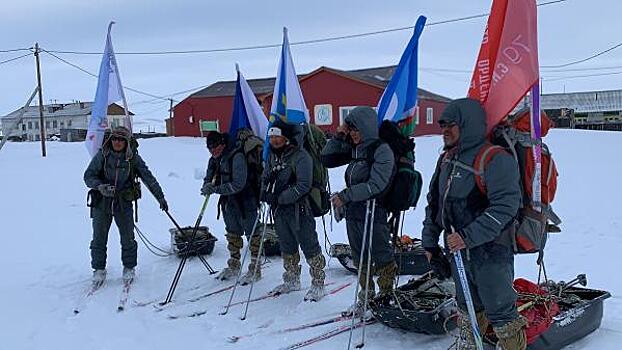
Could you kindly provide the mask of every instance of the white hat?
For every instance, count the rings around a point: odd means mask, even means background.
[[[282,130],[280,128],[276,127],[271,127],[268,131],[268,136],[283,136],[282,134]]]

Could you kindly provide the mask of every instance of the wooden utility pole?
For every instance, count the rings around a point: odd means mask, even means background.
[[[45,124],[43,114],[43,99],[41,79],[40,62],[39,53],[40,55],[40,49],[37,42],[35,44],[35,50],[34,54],[36,61],[36,68],[38,89],[39,105],[39,116],[41,146],[42,153],[42,157],[46,157],[45,132]]]

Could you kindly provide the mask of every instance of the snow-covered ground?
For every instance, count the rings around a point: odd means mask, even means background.
[[[86,191],[82,178],[89,157],[83,144],[49,142],[47,158],[41,158],[37,143],[8,143],[0,153],[0,312],[0,349],[277,349],[331,329],[334,325],[274,336],[271,331],[323,318],[347,307],[353,299],[353,286],[313,304],[302,302],[304,291],[251,304],[247,321],[238,320],[243,308],[234,306],[226,317],[218,314],[230,295],[224,293],[193,303],[174,305],[161,312],[155,312],[152,306],[135,307],[133,302],[164,298],[179,261],[176,257],[161,258],[150,254],[140,242],[138,273],[126,311],[118,313],[116,308],[121,288],[121,269],[119,240],[116,228],[111,229],[108,253],[109,278],[106,287],[93,297],[79,316],[72,313],[90,278],[89,249],[91,223],[85,203]],[[622,156],[622,133],[555,130],[546,138],[561,171],[555,208],[564,221],[562,233],[551,237],[547,247],[548,274],[551,278],[568,280],[580,273],[586,273],[591,287],[609,290],[613,296],[606,301],[602,328],[569,348],[576,349],[619,349],[622,342],[622,280],[618,273],[622,243],[622,215],[619,202],[622,197]],[[140,152],[164,188],[172,213],[181,225],[193,225],[202,201],[198,191],[208,156],[202,140],[189,138],[161,138],[141,141]],[[366,349],[406,349],[410,348],[443,349],[453,341],[448,337],[433,337],[402,332],[374,324],[367,329]],[[170,222],[149,194],[139,203],[140,227],[156,245],[168,247]],[[198,260],[191,260],[186,266],[174,300],[180,301],[225,286],[207,274]],[[217,269],[222,268],[227,258],[223,223],[216,220],[215,200],[209,205],[204,221],[219,239],[209,261]],[[439,137],[422,137],[417,140],[418,167],[428,180],[442,143]],[[264,270],[264,279],[255,285],[254,295],[260,296],[281,281],[281,258],[273,258]],[[406,218],[405,233],[419,238],[425,201],[423,197],[419,207]],[[335,261],[331,261],[327,276],[332,288],[355,279]],[[532,255],[517,257],[516,274],[535,280],[538,272]],[[347,344],[347,333],[308,348],[321,349],[345,349]],[[204,316],[169,321],[167,315],[206,309]],[[345,227],[341,222],[329,234],[332,242],[346,242]],[[333,190],[343,187],[342,170],[331,171]],[[227,343],[227,336],[255,334],[234,344]],[[240,287],[235,300],[246,298],[248,287]],[[309,286],[307,268],[303,266],[303,286]]]

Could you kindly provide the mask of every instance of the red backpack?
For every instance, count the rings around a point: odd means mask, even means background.
[[[505,121],[493,130],[492,143],[488,143],[481,149],[476,157],[473,165],[476,184],[483,194],[487,194],[485,180],[482,176],[486,168],[495,155],[501,152],[508,152],[512,154],[519,164],[522,198],[521,206],[517,215],[515,225],[510,225],[510,236],[516,254],[542,252],[546,243],[548,232],[559,232],[560,219],[553,211],[550,204],[554,199],[557,188],[557,182],[558,172],[551,154],[546,144],[542,143],[541,166],[541,213],[534,209],[532,186],[535,170],[535,162],[532,147],[536,141],[531,138],[531,127],[529,110]],[[542,111],[542,137],[546,136],[553,125],[552,121]],[[549,220],[555,225],[548,225]]]

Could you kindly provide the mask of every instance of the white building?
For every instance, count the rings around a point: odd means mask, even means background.
[[[61,129],[86,130],[90,121],[92,102],[76,102],[65,104],[54,104],[44,105],[43,117],[45,126],[45,134],[47,138],[61,133]],[[38,106],[30,106],[24,114],[22,120],[9,136],[3,128],[12,126],[21,111],[21,108],[0,118],[3,134],[5,137],[12,136],[16,136],[28,141],[40,141],[40,119]],[[112,127],[123,125],[123,120],[125,117],[124,108],[116,104],[111,104],[108,108],[107,116],[109,125]]]

